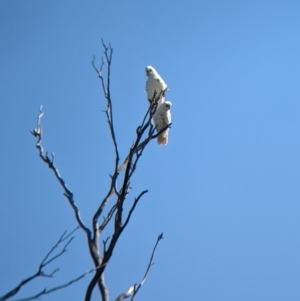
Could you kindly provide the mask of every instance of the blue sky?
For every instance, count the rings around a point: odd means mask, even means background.
[[[140,202],[128,227],[120,240],[106,272],[106,278],[112,299],[142,278],[157,235],[164,231],[165,239],[159,244],[149,276],[136,300],[204,300],[208,301],[299,300],[300,258],[300,206],[299,202],[300,160],[299,126],[300,66],[299,53],[300,1],[157,1],[0,1],[0,98],[0,132],[2,140],[0,151],[1,184],[0,195],[0,229],[1,245],[0,296],[34,271],[42,259],[64,230],[72,230],[76,225],[72,212],[51,172],[38,158],[34,139],[29,132],[35,125],[39,106],[43,103],[45,114],[43,119],[44,147],[56,155],[56,163],[74,195],[84,221],[89,226],[93,212],[107,191],[113,166],[113,150],[104,113],[105,103],[98,80],[90,62],[94,54],[98,65],[102,54],[101,38],[112,44],[114,51],[112,70],[112,96],[115,112],[116,133],[122,158],[124,158],[135,137],[135,130],[147,108],[144,67],[148,65],[154,66],[169,86],[167,97],[173,103],[172,114],[173,123],[167,147],[159,147],[154,141],[144,153],[133,182],[129,202],[145,188],[150,191]],[[54,279],[41,279],[23,289],[18,297],[30,295],[46,287],[51,287],[71,279],[92,267],[83,233],[78,232],[66,255],[51,267],[61,269]],[[43,300],[82,300],[90,277],[65,290],[46,296]],[[92,300],[99,300],[95,293]]]

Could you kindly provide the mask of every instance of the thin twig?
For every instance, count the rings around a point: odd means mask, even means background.
[[[161,233],[158,237],[155,245],[152,252],[149,263],[146,270],[145,274],[142,280],[139,284],[134,286],[134,291],[131,300],[132,301],[134,300],[134,298],[143,284],[145,283],[147,276],[151,267],[154,263],[153,260],[154,254],[158,244],[163,238],[163,233]]]
[[[10,298],[19,292],[22,287],[29,282],[38,277],[45,277],[52,278],[53,276],[59,269],[55,269],[51,274],[47,274],[42,270],[53,261],[58,258],[62,255],[67,251],[67,247],[71,242],[74,238],[75,237],[70,237],[77,229],[76,227],[76,229],[72,231],[69,235],[65,236],[66,232],[67,231],[64,232],[57,242],[50,250],[46,255],[40,264],[36,273],[20,282],[18,285],[6,294],[4,296],[0,297],[0,301],[2,301],[6,300]],[[61,252],[54,256],[49,259],[48,259],[56,248],[63,242],[69,238],[67,242],[63,247]]]
[[[113,205],[106,217],[106,219],[105,217],[102,223],[99,227],[99,232],[101,233],[104,229],[111,219],[117,207],[116,205],[117,204]]]
[[[106,251],[106,247],[108,240],[109,242],[110,237],[111,236],[107,237],[104,241],[103,239],[103,253],[107,252]]]
[[[127,225],[134,210],[138,202],[144,194],[148,193],[148,190],[144,190],[144,192],[143,190],[137,198],[136,197],[133,204],[130,210],[123,226],[122,225],[123,230]]]
[[[85,272],[81,275],[77,277],[62,285],[57,286],[50,289],[44,289],[40,292],[37,294],[33,296],[21,299],[15,300],[16,301],[27,301],[39,299],[42,295],[46,295],[65,288],[71,285],[76,282],[77,282],[83,278],[87,275],[95,271],[96,269],[94,268],[90,270]],[[0,301],[2,301],[2,299],[0,299]]]

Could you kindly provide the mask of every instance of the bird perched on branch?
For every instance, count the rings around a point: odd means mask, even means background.
[[[153,119],[154,125],[158,133],[162,130],[166,128],[164,131],[158,135],[157,139],[157,143],[160,145],[166,145],[168,142],[168,138],[169,128],[167,128],[166,127],[171,123],[171,114],[170,109],[172,105],[171,101],[166,101],[161,104],[157,109],[153,117]]]
[[[147,77],[146,85],[145,90],[147,94],[147,98],[151,105],[154,95],[154,94],[156,90],[155,100],[154,98],[155,102],[157,99],[157,107],[159,107],[164,101],[165,97],[164,95],[167,89],[167,85],[157,72],[152,66],[146,66],[145,70]]]

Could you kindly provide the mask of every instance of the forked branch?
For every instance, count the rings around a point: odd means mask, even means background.
[[[91,233],[89,229],[85,226],[81,219],[80,212],[76,204],[75,203],[73,194],[69,188],[68,189],[67,185],[60,174],[58,169],[54,163],[54,153],[51,153],[51,159],[49,156],[47,151],[45,154],[42,144],[42,129],[41,120],[44,114],[43,109],[42,105],[40,108],[40,113],[38,117],[37,126],[34,130],[30,131],[33,136],[37,138],[36,147],[37,148],[39,152],[39,156],[48,166],[53,172],[56,178],[63,189],[64,191],[64,195],[68,200],[74,212],[77,222],[81,229],[85,232],[89,239],[91,237]]]
[[[0,297],[0,301],[5,301],[17,294],[21,289],[25,285],[38,277],[42,277],[53,278],[54,274],[60,270],[58,268],[54,269],[51,273],[46,273],[43,269],[47,266],[65,253],[67,252],[67,246],[71,243],[74,238],[73,233],[79,228],[77,228],[67,235],[65,231],[56,243],[50,250],[46,255],[39,265],[36,273],[29,277],[21,281],[19,284],[6,294],[4,296]],[[72,280],[67,283],[63,285],[58,286],[49,290],[45,289],[43,291],[32,297],[26,298],[20,300],[33,300],[44,294],[48,294],[52,292],[63,288],[68,286],[84,277],[87,273],[91,272],[86,272],[85,274]],[[66,241],[61,250],[58,254],[54,255],[53,253],[64,241]]]
[[[131,301],[135,299],[134,298],[143,284],[144,284],[148,275],[150,269],[152,265],[154,265],[153,259],[156,248],[161,239],[163,239],[163,234],[160,234],[157,239],[156,243],[154,247],[151,255],[150,260],[143,278],[141,282],[138,284],[133,285],[126,291],[128,292],[123,293],[120,295],[118,297],[115,301],[121,301],[127,298],[131,297]]]

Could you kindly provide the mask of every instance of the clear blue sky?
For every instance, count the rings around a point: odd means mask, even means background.
[[[107,191],[113,164],[113,150],[104,114],[105,104],[97,77],[90,64],[93,54],[99,64],[102,51],[100,39],[110,42],[114,49],[112,73],[112,96],[115,110],[116,134],[123,159],[135,136],[135,129],[147,108],[144,66],[153,65],[169,86],[168,98],[173,104],[172,113],[173,123],[167,147],[158,147],[154,141],[144,153],[133,182],[129,202],[142,190],[149,189],[149,193],[141,200],[130,223],[118,245],[105,274],[112,300],[143,276],[157,234],[164,232],[165,238],[158,247],[154,265],[145,284],[139,293],[137,300],[276,301],[300,299],[300,190],[300,141],[299,137],[300,119],[300,44],[299,39],[300,17],[300,1],[240,1],[156,1],[53,1],[4,1],[0,1],[0,115],[1,146],[0,151],[1,185],[0,238],[0,295],[34,271],[45,254],[65,229],[72,230],[76,225],[72,212],[50,170],[38,159],[34,138],[28,133],[35,125],[39,105],[44,104],[44,148],[55,153],[57,165],[74,194],[84,220],[88,226],[93,212]],[[83,233],[78,232],[66,255],[51,266],[62,268],[54,279],[42,279],[26,287],[19,296],[25,296],[66,281],[92,267]],[[90,277],[65,290],[46,297],[42,300],[82,300]],[[93,300],[98,300],[98,295],[94,293]]]

